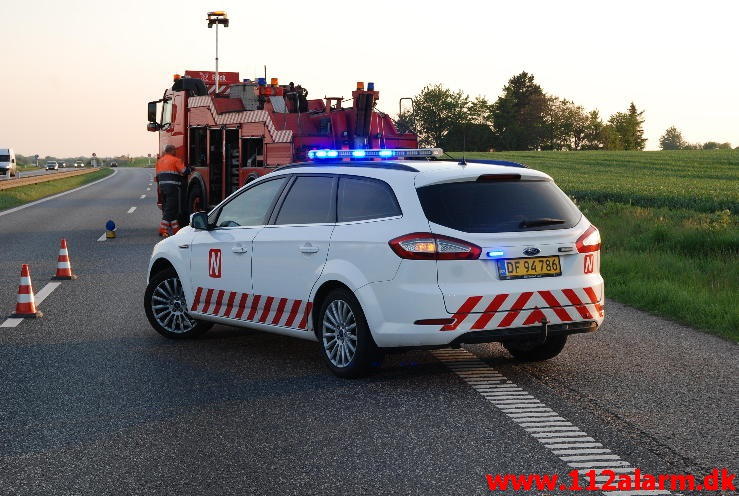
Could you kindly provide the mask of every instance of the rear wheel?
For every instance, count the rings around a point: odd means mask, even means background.
[[[147,318],[156,331],[169,338],[179,339],[196,337],[202,334],[212,327],[212,323],[196,320],[189,316],[187,309],[187,305],[181,282],[175,270],[170,268],[158,273],[152,277],[146,289],[144,305]]]
[[[327,364],[335,375],[346,378],[356,378],[367,374],[373,364],[382,360],[382,353],[377,347],[372,337],[361,307],[352,293],[346,289],[336,289],[330,292],[323,302],[319,313],[318,324],[319,339],[323,356]]]
[[[567,341],[567,336],[554,336],[549,338],[543,343],[526,341],[522,342],[512,341],[503,344],[507,351],[517,359],[526,362],[534,362],[548,360],[558,355],[563,349]]]

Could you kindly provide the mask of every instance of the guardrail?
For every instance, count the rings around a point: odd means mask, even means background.
[[[54,173],[26,177],[22,177],[22,172],[20,177],[10,178],[0,180],[0,190],[4,190],[22,186],[30,185],[86,174],[99,170],[99,168],[89,168],[89,169],[65,171],[61,171]]]

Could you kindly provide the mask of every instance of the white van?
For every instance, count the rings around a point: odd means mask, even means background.
[[[13,149],[7,148],[0,148],[0,175],[15,176],[17,175],[17,168],[15,154]]]

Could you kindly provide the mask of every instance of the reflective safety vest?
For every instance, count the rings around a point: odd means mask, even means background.
[[[156,173],[158,182],[160,185],[165,184],[171,184],[180,185],[181,183],[180,178],[186,169],[183,161],[175,156],[168,154],[166,154],[157,160],[156,167]]]

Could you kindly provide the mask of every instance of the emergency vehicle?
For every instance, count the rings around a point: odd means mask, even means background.
[[[328,366],[338,376],[351,377],[363,374],[389,350],[458,346],[464,343],[502,342],[509,352],[521,360],[546,360],[559,354],[570,334],[595,331],[604,320],[604,286],[600,271],[600,234],[548,175],[511,162],[493,161],[482,163],[400,158],[440,158],[442,150],[362,149],[347,150],[323,149],[307,153],[312,161],[283,167],[245,186],[208,213],[193,213],[190,226],[156,245],[150,260],[144,308],[153,329],[170,338],[195,337],[217,323],[250,328],[317,341]]]
[[[277,78],[241,79],[238,72],[219,72],[219,88],[217,94],[214,71],[187,71],[181,76],[175,75],[172,87],[164,91],[162,98],[148,103],[148,130],[159,133],[159,154],[169,144],[176,146],[176,154],[191,170],[181,190],[181,224],[186,224],[190,213],[203,210],[218,203],[245,184],[281,166],[305,159],[309,150],[331,148],[417,148],[417,135],[400,133],[389,115],[375,109],[380,94],[373,82],[359,82],[351,94],[351,104],[346,107],[344,97],[308,98],[308,91],[298,83],[280,84]]]

